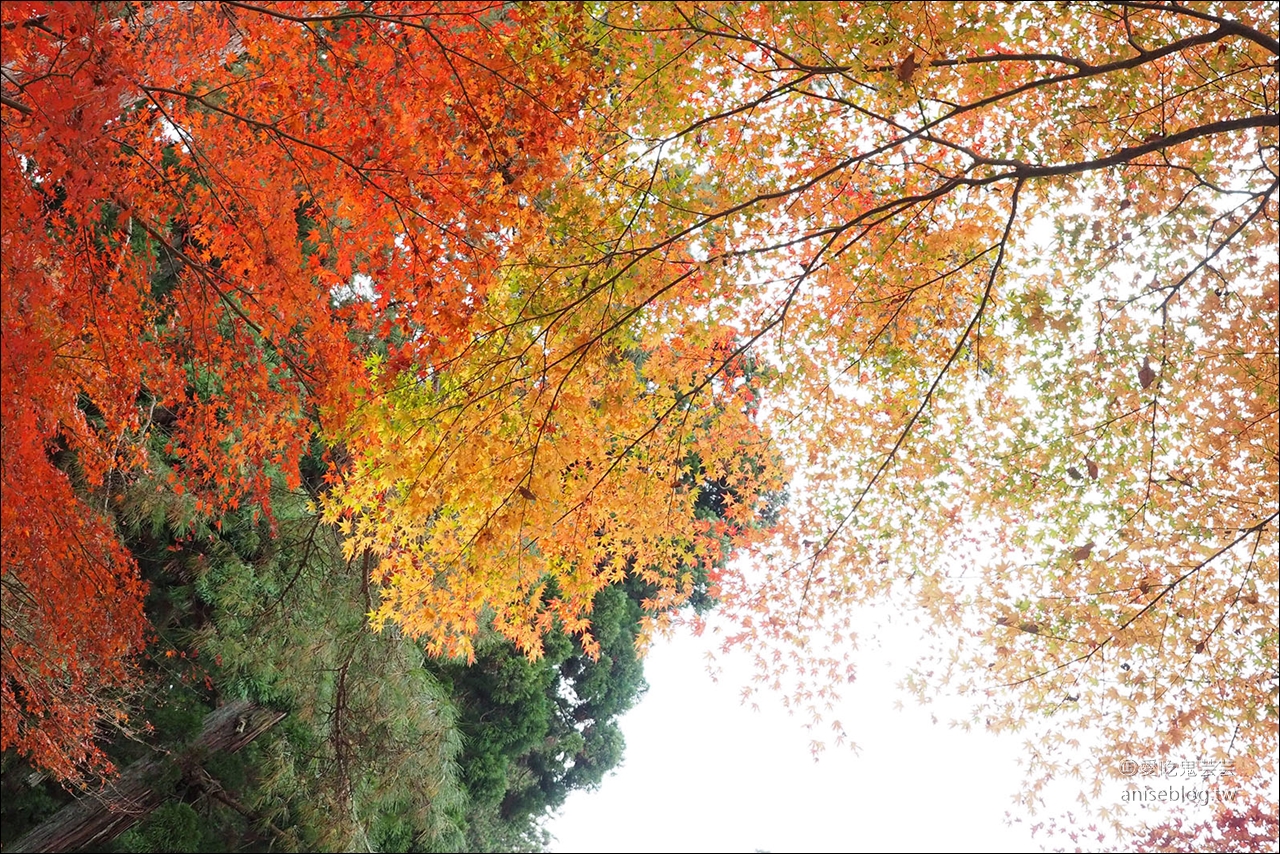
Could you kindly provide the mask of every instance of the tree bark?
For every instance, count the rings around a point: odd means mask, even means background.
[[[160,806],[172,793],[155,787],[165,772],[201,763],[209,754],[237,751],[271,728],[286,716],[285,712],[262,708],[243,699],[221,706],[206,716],[200,735],[181,752],[136,761],[99,791],[67,805],[6,849],[10,852],[60,852],[73,851],[92,844],[103,844],[117,837]]]

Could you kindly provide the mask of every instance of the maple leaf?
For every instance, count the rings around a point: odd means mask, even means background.
[[[1151,367],[1148,358],[1144,356],[1142,365],[1138,372],[1139,383],[1144,390],[1148,388],[1155,382],[1156,376],[1155,372]]]
[[[913,49],[897,66],[895,70],[895,74],[898,80],[905,85],[910,83],[918,67],[918,64],[915,51]]]

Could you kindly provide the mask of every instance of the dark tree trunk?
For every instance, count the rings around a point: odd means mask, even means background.
[[[248,701],[238,700],[221,706],[206,716],[200,735],[183,752],[136,761],[98,792],[67,805],[12,845],[5,848],[10,852],[60,852],[73,851],[92,844],[100,845],[117,837],[161,805],[172,792],[156,789],[156,783],[175,767],[186,769],[197,767],[211,754],[237,751],[282,720],[286,713],[256,706]]]

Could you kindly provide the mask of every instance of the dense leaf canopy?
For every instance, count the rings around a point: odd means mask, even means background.
[[[528,656],[601,653],[591,614],[618,584],[644,590],[642,640],[693,595],[716,599],[726,644],[755,655],[762,679],[815,723],[849,677],[865,605],[887,605],[919,623],[929,649],[906,683],[919,693],[958,692],[973,702],[967,725],[1037,733],[1028,804],[1083,743],[1096,752],[1084,773],[1093,792],[1119,772],[1110,756],[1200,757],[1233,762],[1243,789],[1263,794],[1275,783],[1280,659],[1277,189],[1280,183],[1277,11],[1265,2],[1101,3],[114,4],[3,4],[3,741],[66,777],[95,759],[94,723],[118,708],[146,628],[136,567],[112,529],[112,500],[157,467],[152,440],[160,435],[173,489],[208,519],[250,502],[271,520],[270,483],[296,488],[313,439],[329,449],[315,480],[316,516],[340,532],[348,565],[363,565],[370,621],[420,640],[427,653],[468,661],[490,630]]]

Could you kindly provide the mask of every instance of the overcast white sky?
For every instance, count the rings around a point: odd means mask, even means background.
[[[809,736],[798,719],[762,700],[759,713],[739,704],[739,691],[751,674],[731,658],[720,659],[725,671],[718,684],[707,675],[703,655],[713,640],[685,635],[656,642],[645,664],[649,693],[621,722],[627,743],[624,765],[595,792],[575,792],[549,830],[556,836],[552,852],[677,851],[1023,851],[1040,849],[1025,823],[1009,827],[1004,820],[1020,781],[1018,741],[979,733],[961,733],[930,721],[930,712],[905,699],[903,711],[894,710],[901,665],[887,665],[884,651],[865,650],[856,684],[850,687],[837,717],[862,749],[860,756],[832,746],[816,764],[808,753]]]

